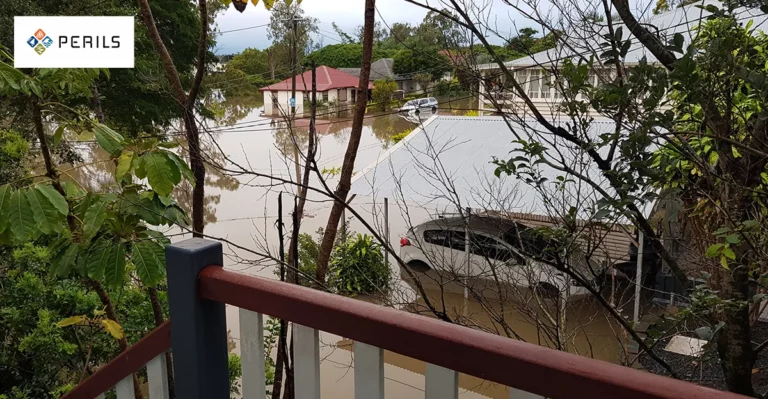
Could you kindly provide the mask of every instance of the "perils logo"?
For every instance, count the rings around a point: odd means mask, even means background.
[[[33,36],[32,36],[27,40],[27,44],[36,52],[41,56],[46,50],[49,47],[53,44],[53,39],[50,38],[42,29],[38,29]]]

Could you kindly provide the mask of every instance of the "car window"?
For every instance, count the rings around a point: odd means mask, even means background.
[[[478,234],[473,234],[471,238],[471,246],[470,248],[472,253],[481,256],[485,258],[503,261],[509,261],[513,260],[518,264],[522,264],[524,259],[514,252],[508,247],[502,243],[490,237]]]
[[[429,98],[429,102],[434,103],[436,104],[437,102],[438,101],[434,98]]]
[[[424,105],[428,104],[428,100],[426,99],[421,99],[423,100],[419,100],[419,105]]]
[[[465,235],[463,231],[441,230],[424,230],[424,241],[428,243],[450,248],[455,250],[464,251],[465,247]]]

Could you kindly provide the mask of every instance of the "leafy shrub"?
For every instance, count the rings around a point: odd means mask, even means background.
[[[358,234],[354,237],[349,239],[334,250],[330,263],[330,272],[333,276],[334,286],[338,292],[345,295],[370,294],[388,291],[390,284],[390,271],[384,260],[382,249],[378,244],[373,241],[373,236]]]
[[[327,286],[331,291],[345,295],[370,294],[385,292],[389,289],[391,277],[389,269],[384,260],[382,249],[371,236],[358,234],[353,237],[347,237],[345,225],[339,230],[330,261]],[[300,284],[307,286],[312,282],[310,276],[315,276],[317,256],[319,252],[319,241],[323,234],[322,228],[317,231],[318,240],[305,233],[299,235],[299,254]]]
[[[398,89],[397,83],[390,79],[383,79],[374,81],[374,88],[372,94],[373,103],[377,104],[380,110],[385,111],[390,107],[395,99],[395,93]]]
[[[470,116],[474,117],[479,116],[479,111],[475,110],[470,110],[465,113],[465,116]]]
[[[407,136],[411,133],[411,130],[408,130],[401,132],[391,136],[391,139],[393,143],[397,143],[401,141]]]

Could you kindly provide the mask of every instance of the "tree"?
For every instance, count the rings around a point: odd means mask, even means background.
[[[352,44],[356,43],[356,40],[351,36],[345,32],[334,22],[332,22],[332,27],[335,33],[341,38],[342,38],[342,44]]]
[[[362,55],[363,49],[361,44],[335,44],[326,46],[309,54],[304,61],[304,65],[308,66],[313,60],[317,66],[328,66],[334,68],[359,68]],[[386,57],[387,53],[374,47],[373,56],[373,61]]]
[[[286,65],[290,65],[292,43],[297,50],[296,59],[297,65],[301,64],[305,55],[311,51],[313,44],[313,40],[310,34],[317,33],[318,28],[317,23],[317,19],[306,15],[298,2],[289,3],[277,2],[271,10],[267,36],[273,42],[273,46],[279,44],[277,48],[284,51],[276,53],[280,58],[280,64]],[[296,35],[294,38],[294,32],[291,20],[297,19],[296,26]]]
[[[382,79],[374,81],[374,88],[372,94],[372,99],[374,103],[378,105],[379,109],[383,111],[387,110],[395,98],[395,93],[398,89],[397,83],[390,79]]]
[[[366,0],[365,9],[363,51],[357,98],[353,118],[353,124],[348,145],[343,162],[339,183],[334,193],[336,197],[325,229],[318,256],[316,275],[316,280],[323,283],[327,276],[329,262],[339,223],[346,199],[351,187],[351,179],[357,153],[360,143],[368,95],[368,86],[369,82],[373,49],[375,12],[375,0]]]
[[[229,63],[227,63],[226,67],[228,71],[231,69],[240,71],[250,76],[266,74],[269,70],[269,67],[267,59],[267,54],[263,51],[256,49],[248,48],[239,54],[234,55]]]
[[[161,59],[167,79],[172,87],[171,93],[181,109],[189,151],[191,168],[195,177],[194,181],[192,215],[194,232],[195,236],[202,236],[204,228],[205,194],[205,176],[206,172],[200,145],[200,137],[195,109],[197,99],[205,72],[207,49],[209,44],[208,37],[209,26],[207,4],[206,0],[199,0],[198,6],[200,18],[200,34],[197,46],[196,72],[188,91],[184,89],[179,72],[174,63],[171,55],[164,43],[158,29],[148,0],[139,0],[141,11],[142,21],[147,28],[154,47]]]
[[[167,95],[169,89],[165,80],[156,78],[162,75],[160,60],[142,26],[138,26],[136,34],[135,67],[131,69],[112,69],[109,79],[101,78],[97,81],[93,99],[60,99],[69,106],[89,106],[96,100],[104,116],[101,120],[129,137],[151,134],[158,135],[170,127],[178,117],[178,106],[175,100]],[[170,50],[176,67],[184,80],[191,80],[200,23],[196,7],[193,3],[174,0],[161,0],[150,3],[157,20],[160,34],[164,41],[175,43]],[[13,27],[13,15],[128,15],[139,14],[137,2],[122,2],[117,0],[101,1],[88,1],[74,3],[58,1],[28,2],[10,1],[0,3],[0,44],[12,49],[13,31],[3,31]]]
[[[416,81],[421,88],[425,93],[429,90],[431,84],[434,80],[432,74],[428,73],[418,73],[413,76],[413,80]]]
[[[424,49],[413,50],[409,49],[402,49],[394,57],[394,72],[399,75],[414,75],[420,73],[430,74],[433,81],[441,77],[451,69],[449,60],[436,50]]]

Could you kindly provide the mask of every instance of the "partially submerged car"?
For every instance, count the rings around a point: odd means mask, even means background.
[[[543,260],[535,260],[525,253],[543,253],[553,247],[538,237],[529,227],[505,218],[474,215],[468,218],[459,216],[434,219],[413,227],[400,241],[400,257],[411,271],[417,274],[433,271],[443,274],[449,274],[455,277],[501,281],[514,287],[529,289],[548,297],[567,297],[584,295],[590,293],[587,288]],[[579,273],[580,276],[591,275],[595,276],[602,273]],[[405,279],[407,273],[401,272]],[[589,284],[597,284],[594,280]]]

